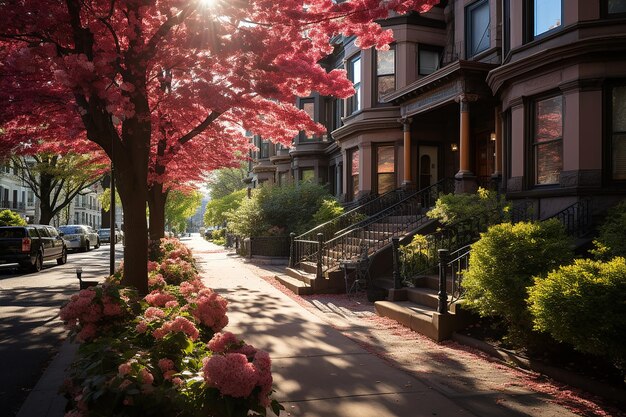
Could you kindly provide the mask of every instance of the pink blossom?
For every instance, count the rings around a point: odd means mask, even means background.
[[[172,379],[172,383],[177,386],[183,385],[182,384],[183,382],[181,378],[177,377],[175,377]]]
[[[207,384],[216,388],[224,395],[240,398],[248,398],[256,385],[257,379],[255,368],[247,359],[244,355],[236,353],[229,353],[225,355],[215,355],[205,359],[203,368],[204,378]]]
[[[148,261],[148,265],[147,263],[148,268],[148,272],[152,272],[158,269],[159,263],[154,261]]]
[[[79,333],[77,334],[77,338],[81,341],[88,341],[92,339],[96,336],[97,332],[97,326],[91,323],[86,323],[83,327]]]
[[[196,340],[199,336],[199,332],[193,323],[187,319],[183,317],[178,316],[174,320],[166,322],[158,329],[153,332],[153,336],[157,339],[162,339],[166,335],[170,333],[182,332],[189,336],[192,340]]]
[[[144,315],[147,319],[164,318],[166,315],[164,311],[158,308],[154,307],[148,307],[145,312]]]
[[[149,385],[154,382],[154,378],[153,376],[146,368],[142,368],[139,375],[139,379],[143,382],[141,383]]]
[[[118,366],[118,373],[120,376],[124,376],[129,374],[131,372],[132,368],[131,363],[130,365],[129,361]]]
[[[179,287],[180,291],[183,296],[188,297],[193,294],[198,293],[201,289],[205,288],[204,284],[198,279],[192,279],[194,280],[185,281],[181,283]]]
[[[165,372],[174,369],[175,366],[174,363],[171,359],[165,358],[163,358],[158,361],[158,365],[163,372]]]
[[[176,301],[168,301],[165,305],[166,308],[174,308],[178,306],[180,304]]]
[[[231,347],[238,344],[240,342],[233,333],[229,332],[223,333],[216,333],[211,340],[207,344],[208,348],[215,353],[223,353],[227,351]]]
[[[148,328],[147,323],[144,321],[142,321],[138,323],[135,329],[137,333],[138,333],[142,334],[146,332]]]
[[[228,323],[228,319],[226,315],[227,307],[227,300],[211,290],[207,288],[201,290],[195,300],[196,308],[192,310],[193,316],[201,323],[216,332],[222,330]]]
[[[164,307],[167,302],[175,300],[177,298],[173,295],[159,290],[154,290],[149,294],[145,296],[145,300],[152,306]]]

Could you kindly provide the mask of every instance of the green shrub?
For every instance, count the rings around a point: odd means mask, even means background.
[[[508,212],[509,207],[505,202],[503,196],[498,196],[496,192],[480,188],[476,193],[468,194],[443,194],[437,200],[434,207],[427,213],[428,217],[439,220],[442,224],[449,224],[473,218],[483,217],[489,224],[496,224],[503,220],[503,216]]]
[[[23,226],[27,224],[25,220],[16,213],[8,209],[0,211],[0,226]]]
[[[404,245],[399,248],[400,256],[400,273],[403,279],[408,281],[420,274],[426,274],[433,268],[437,261],[437,251],[428,235],[416,234],[408,245]]]
[[[604,260],[619,256],[626,257],[626,200],[619,204],[608,211],[607,216],[605,221],[599,229],[599,236],[594,242],[596,247],[592,252],[596,258]]]
[[[549,274],[545,279],[540,277],[535,278],[535,286],[530,288],[528,301],[534,320],[535,329],[550,333],[555,339],[572,344],[577,350],[608,357],[623,368],[626,364],[626,260],[622,257],[618,257],[608,262],[603,262],[585,259],[576,260],[573,265],[563,266]]]
[[[225,237],[222,237],[214,239],[213,238],[212,242],[217,245],[224,246],[225,246],[226,241]]]
[[[478,312],[482,316],[495,316],[504,319],[510,329],[510,337],[523,337],[531,332],[532,324],[526,303],[527,295],[527,288],[533,284],[533,276],[541,276],[563,264],[569,263],[573,257],[570,241],[561,224],[556,219],[542,222],[510,224],[504,223],[490,227],[472,247],[468,271],[464,274],[463,283],[467,305]]]
[[[211,239],[214,241],[220,239],[224,240],[223,239],[225,238],[226,230],[225,228],[220,228],[222,229],[216,229],[212,231]]]
[[[254,191],[250,199],[244,199],[236,210],[231,211],[226,214],[228,221],[228,228],[235,234],[243,237],[273,235],[287,235],[291,232],[299,234],[311,229],[316,223],[314,216],[320,209],[324,201],[332,199],[326,188],[320,185],[303,182],[297,185],[275,186],[264,186]]]
[[[317,225],[325,223],[343,214],[344,210],[342,206],[334,199],[324,199],[319,208],[313,216],[313,223]]]

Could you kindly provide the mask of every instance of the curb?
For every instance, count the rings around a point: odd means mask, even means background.
[[[22,405],[16,417],[60,417],[64,415],[67,401],[65,397],[58,392],[61,388],[66,377],[66,371],[73,361],[79,344],[71,343],[68,337],[61,345],[58,352]]]

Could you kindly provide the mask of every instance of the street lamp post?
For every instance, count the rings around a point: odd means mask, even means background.
[[[115,272],[115,243],[116,238],[115,227],[115,222],[116,218],[115,211],[115,186],[114,165],[112,160],[111,163],[111,170],[110,193],[110,275],[113,275]]]

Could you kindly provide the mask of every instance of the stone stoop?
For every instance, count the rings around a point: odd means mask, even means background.
[[[450,338],[454,332],[470,324],[475,319],[458,303],[451,303],[448,314],[441,314],[437,312],[438,302],[438,289],[433,288],[435,283],[434,277],[425,277],[422,283],[425,287],[405,288],[398,290],[390,289],[387,300],[375,302],[375,309],[378,316],[388,317],[411,329],[424,335],[438,342]],[[452,285],[448,281],[448,291]],[[448,303],[452,296],[448,295]]]
[[[438,342],[450,338],[456,329],[456,314],[452,313],[445,314],[441,314],[431,307],[418,305],[410,301],[377,301],[375,304],[375,311],[379,316],[388,317],[409,328],[414,331],[418,332]]]
[[[296,294],[301,295],[305,295],[317,293],[341,293],[345,291],[345,283],[343,271],[330,271],[324,274],[323,278],[317,280],[315,272],[310,272],[310,268],[304,270],[287,267],[284,273],[275,274],[276,279]]]

